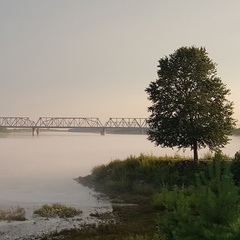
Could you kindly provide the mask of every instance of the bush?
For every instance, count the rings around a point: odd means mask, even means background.
[[[174,190],[173,199],[168,203],[166,200],[165,204],[167,212],[164,218],[158,218],[157,223],[161,231],[164,232],[169,240],[190,240],[194,239],[209,240],[235,240],[240,239],[240,214],[239,210],[240,208],[239,189],[234,184],[232,176],[229,169],[229,165],[222,163],[221,155],[216,155],[214,162],[208,164],[208,174],[204,173],[197,174],[196,187],[189,192],[192,193],[188,196],[181,191]]]
[[[134,182],[131,187],[132,190],[135,194],[144,196],[148,196],[153,194],[156,190],[152,184],[147,184],[143,182],[139,181],[138,182]]]
[[[192,194],[192,189],[190,188],[183,188],[181,189],[178,187],[176,185],[174,189],[169,191],[167,188],[165,188],[161,189],[161,192],[154,194],[153,199],[153,205],[155,209],[162,211],[169,210],[167,211],[172,211],[177,205],[177,200],[178,202],[179,198],[182,198],[184,202],[186,202],[191,206],[194,204],[193,201],[191,194]]]
[[[80,214],[81,213],[82,213],[81,211],[76,209],[72,207],[68,207],[62,204],[56,203],[55,203],[51,205],[46,204],[44,205],[39,209],[34,211],[34,214],[40,215],[42,217],[52,218],[56,217],[65,218],[70,218]]]
[[[156,234],[152,237],[151,237],[144,235],[139,235],[126,237],[122,240],[167,240],[164,236],[157,234]]]
[[[168,157],[157,157],[141,154],[139,157],[131,156],[122,161],[119,160],[115,160],[106,165],[94,167],[92,171],[92,175],[97,187],[102,186],[108,190],[122,192],[132,192],[136,194],[150,195],[165,186],[171,190],[176,185],[180,187],[193,185],[195,181],[195,173],[202,171],[206,171],[206,162],[195,163],[194,161],[185,159],[176,159],[180,156]]]
[[[239,185],[240,185],[240,153],[239,155],[240,151],[238,151],[235,155],[235,157],[233,161],[232,162],[231,167],[231,171],[233,175],[233,178],[236,184]]]
[[[20,207],[18,207],[15,209],[13,208],[9,210],[0,210],[0,220],[11,221],[24,221],[26,220],[25,215],[25,209]]]

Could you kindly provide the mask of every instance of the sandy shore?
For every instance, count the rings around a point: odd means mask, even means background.
[[[80,229],[87,224],[98,223],[102,221],[93,217],[83,217],[79,216],[74,218],[69,219],[65,219],[55,218],[51,219],[37,218],[20,222],[12,221],[14,222],[0,222],[0,239],[3,240],[7,239],[12,240],[27,240],[40,239],[46,236],[51,236],[51,234],[59,233],[63,230]]]
[[[68,219],[60,218],[43,218],[33,214],[34,210],[35,210],[41,206],[27,205],[23,206],[26,212],[26,221],[13,221],[9,222],[5,221],[0,221],[0,240],[39,240],[44,237],[49,236],[56,233],[59,233],[64,230],[68,230],[72,229],[79,230],[86,225],[103,223],[107,223],[110,219],[100,219],[90,215],[94,215],[96,213],[112,212],[111,204],[107,205],[95,207],[91,209],[80,209],[83,213],[73,218],[66,218]],[[4,205],[0,205],[0,209],[9,209],[9,206]]]
[[[99,209],[96,209],[91,212],[84,212],[78,216],[71,218],[66,219],[60,218],[48,218],[50,219],[39,217],[33,214],[33,208],[25,209],[28,216],[26,221],[13,221],[9,222],[5,221],[0,221],[0,239],[3,240],[39,240],[44,237],[49,236],[55,233],[59,233],[63,230],[68,230],[72,229],[79,230],[83,227],[90,224],[97,224],[109,221],[110,220],[102,220],[95,217],[90,216],[91,213],[109,212],[112,210],[103,208]]]

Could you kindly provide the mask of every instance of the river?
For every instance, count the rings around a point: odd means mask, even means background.
[[[91,173],[91,169],[95,166],[102,164],[106,164],[115,159],[123,159],[131,155],[147,154],[160,155],[170,155],[179,154],[189,156],[192,154],[189,150],[185,152],[174,150],[167,148],[155,147],[153,143],[149,142],[146,135],[120,135],[108,134],[104,136],[99,134],[66,132],[42,132],[37,136],[32,136],[30,132],[16,133],[5,134],[0,136],[0,147],[1,151],[0,164],[0,206],[33,206],[37,207],[47,203],[53,203],[57,202],[78,207],[87,213],[92,212],[101,207],[110,208],[110,202],[106,199],[100,199],[95,196],[95,192],[77,183],[73,179],[79,176],[84,176]],[[240,149],[240,137],[232,137],[231,141],[222,152],[228,155],[233,156],[236,151]],[[200,157],[209,150],[205,149],[200,151]]]
[[[166,148],[155,147],[153,143],[149,142],[146,135],[115,135],[111,134],[103,136],[99,134],[83,133],[57,132],[43,132],[38,136],[33,136],[28,132],[24,133],[13,133],[0,136],[0,146],[1,152],[0,163],[0,203],[11,204],[60,202],[65,203],[88,204],[94,204],[94,201],[85,201],[87,189],[83,187],[75,182],[73,178],[90,174],[92,168],[95,166],[108,163],[112,160],[117,159],[123,159],[131,155],[139,155],[140,153],[158,155],[172,155],[176,153],[183,154],[191,157],[191,153],[188,149],[185,153]],[[240,148],[240,137],[233,137],[232,141],[226,147],[223,152],[231,156]],[[205,149],[200,151],[200,157],[209,150]]]

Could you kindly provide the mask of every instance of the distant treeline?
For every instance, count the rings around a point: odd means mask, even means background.
[[[135,135],[142,134],[147,134],[147,130],[140,129],[136,128],[130,128],[132,129],[126,128],[107,128],[105,133],[108,134],[137,134]],[[69,129],[70,132],[79,132],[96,133],[101,133],[101,130],[103,129],[87,128],[76,128],[74,129]]]
[[[236,135],[240,136],[240,128],[235,128],[233,131],[233,135]]]
[[[12,132],[12,131],[4,127],[0,127],[0,133],[8,133]]]

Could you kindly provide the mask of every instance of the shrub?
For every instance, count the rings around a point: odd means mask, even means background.
[[[165,202],[167,213],[163,219],[158,218],[157,223],[159,227],[166,235],[169,240],[188,240],[192,239],[211,240],[235,240],[240,239],[240,217],[239,210],[240,204],[239,193],[239,189],[235,186],[229,169],[229,165],[223,163],[220,155],[216,155],[214,162],[208,164],[208,174],[204,173],[197,174],[196,187],[191,192],[190,196],[188,197],[180,191],[181,192],[174,190],[175,198],[174,207],[171,203]]]
[[[233,175],[233,178],[236,184],[239,185],[240,185],[240,156],[239,152],[240,152],[239,150],[235,155],[235,157],[233,161],[232,162],[231,167],[231,171]]]
[[[25,209],[20,207],[17,207],[15,210],[14,208],[7,210],[0,210],[0,220],[13,221],[24,221],[26,220],[25,215]]]
[[[152,235],[151,237],[146,235],[138,235],[132,236],[132,235],[128,237],[126,237],[122,240],[167,240],[164,236],[159,234],[155,234],[152,238]]]
[[[68,207],[65,205],[57,203],[55,203],[51,205],[46,204],[44,205],[39,209],[34,211],[34,214],[40,215],[42,217],[52,218],[56,217],[65,218],[70,218],[80,214],[81,213],[82,213],[81,211],[76,209],[72,207]]]
[[[106,172],[106,167],[103,163],[102,165],[100,165],[93,167],[92,171],[90,172],[93,174],[91,174],[94,180],[94,181],[99,182],[104,181]]]
[[[136,194],[144,196],[148,196],[153,194],[156,190],[152,184],[147,184],[143,182],[145,181],[140,181],[138,182],[134,182],[131,187],[132,191]]]
[[[193,204],[193,200],[191,194],[192,189],[190,188],[184,188],[180,189],[179,187],[175,186],[173,190],[170,190],[170,191],[166,188],[161,189],[161,192],[154,194],[153,199],[153,205],[155,209],[163,211],[165,210],[172,211],[176,208],[179,198],[182,198],[184,202],[185,202],[190,206],[194,205]]]
[[[171,190],[176,185],[180,187],[193,185],[195,181],[195,173],[202,171],[206,171],[206,162],[195,163],[194,161],[183,158],[181,159],[176,158],[180,156],[168,157],[169,156],[162,157],[158,157],[141,154],[139,157],[131,156],[122,161],[118,160],[115,160],[106,165],[97,166],[92,169],[92,174],[95,184],[103,186],[108,190],[122,192],[131,192],[144,195],[148,195],[153,194],[156,190],[166,186]]]

